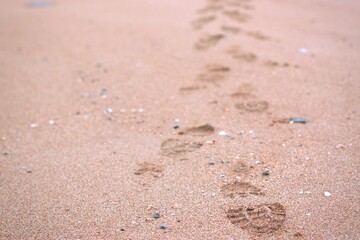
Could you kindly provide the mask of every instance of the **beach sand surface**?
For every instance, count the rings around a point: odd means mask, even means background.
[[[38,2],[2,0],[0,13],[0,239],[360,239],[360,80],[360,2],[356,0],[197,0],[170,1],[166,0],[128,0],[116,1],[64,0]],[[306,118],[306,123],[291,123],[288,118]]]

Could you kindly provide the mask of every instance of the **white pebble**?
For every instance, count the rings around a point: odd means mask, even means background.
[[[112,113],[113,111],[113,109],[109,108],[105,111],[107,111],[107,113]]]
[[[218,134],[221,136],[226,136],[228,134],[224,131],[220,131]]]
[[[308,49],[304,48],[300,48],[299,47],[298,52],[302,54],[307,54],[308,53]]]
[[[47,122],[51,125],[54,125],[55,123],[55,121],[54,120],[50,120]]]
[[[338,149],[343,149],[344,147],[344,145],[342,144],[337,144],[336,147]]]
[[[326,197],[330,197],[331,195],[331,193],[329,192],[324,192],[324,196]]]
[[[38,124],[34,123],[30,125],[31,128],[35,128],[38,127]]]

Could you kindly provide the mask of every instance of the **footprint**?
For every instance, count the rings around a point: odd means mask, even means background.
[[[224,7],[222,5],[212,4],[210,5],[209,5],[197,11],[200,14],[205,14],[217,12],[223,10]]]
[[[246,197],[250,195],[265,195],[261,190],[250,183],[248,182],[244,182],[234,181],[236,182],[229,183],[221,187],[221,192],[226,196],[233,198],[237,196],[244,197]]]
[[[225,35],[221,34],[210,34],[212,35],[207,34],[207,35],[202,36],[195,45],[195,48],[198,50],[205,50],[210,48],[218,44],[221,40],[225,38]]]
[[[288,67],[291,65],[287,63],[282,63],[282,64],[278,62],[271,60],[267,60],[264,62],[265,66],[272,67]]]
[[[144,163],[139,164],[139,168],[134,173],[135,175],[139,175],[148,174],[156,178],[158,178],[162,176],[163,168],[162,166],[147,162],[142,162]]]
[[[183,87],[179,89],[180,91],[181,92],[186,93],[196,91],[203,89],[207,88],[205,87],[207,86],[191,85],[193,86]]]
[[[257,60],[257,56],[253,53],[247,53],[243,52],[239,46],[232,46],[225,51],[225,52],[231,56],[233,58],[238,60],[242,60],[248,62],[254,62]]]
[[[197,30],[201,29],[207,24],[215,20],[216,18],[216,16],[212,15],[210,16],[201,17],[192,22],[192,25],[195,30]]]
[[[164,155],[169,156],[174,156],[181,155],[187,153],[193,152],[199,149],[203,146],[203,143],[199,142],[182,140],[176,139],[168,139],[161,144],[161,150]]]
[[[238,103],[234,106],[238,109],[241,110],[248,112],[265,112],[269,107],[269,103],[266,101],[248,101],[250,102],[242,103]]]
[[[251,1],[230,1],[228,0],[227,3],[228,6],[232,7],[236,7],[241,8],[245,10],[253,10],[254,8],[255,7],[247,3]]]
[[[232,167],[232,171],[236,176],[237,178],[244,179],[249,175],[250,169],[249,165],[245,162],[243,161],[239,161]]]
[[[231,69],[230,68],[223,65],[217,64],[209,64],[205,66],[204,72],[198,75],[196,79],[196,80],[204,82],[217,83],[222,80],[224,80],[228,78],[228,73],[229,73]]]
[[[226,33],[237,34],[241,32],[241,28],[233,26],[223,25],[221,28],[222,31]]]
[[[242,98],[244,99],[256,97],[255,96],[253,93],[254,89],[252,85],[248,83],[245,83],[241,85],[240,86],[236,92],[231,95],[234,98]]]
[[[270,37],[267,36],[260,32],[254,31],[248,31],[250,32],[245,33],[249,36],[258,40],[263,40],[261,41],[270,40]]]
[[[279,203],[274,203],[270,204],[249,205],[249,206],[242,205],[238,207],[228,209],[226,214],[231,223],[251,233],[258,234],[270,234],[275,232],[279,230],[284,224],[286,217],[286,212],[284,206]]]
[[[243,13],[242,13],[237,10],[225,10],[224,12],[223,10],[223,15],[227,16],[229,18],[234,21],[241,23],[243,23],[249,20],[250,19],[250,15]]]
[[[195,127],[193,127],[189,128],[182,132],[179,132],[180,135],[184,135],[199,136],[203,136],[212,135],[210,134],[214,133],[215,129],[212,125],[208,124],[206,124],[201,126]]]
[[[275,119],[272,120],[272,123],[269,124],[269,126],[274,126],[276,124],[288,124],[290,123],[290,119],[288,118],[277,118]]]

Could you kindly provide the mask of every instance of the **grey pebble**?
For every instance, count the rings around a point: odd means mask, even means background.
[[[299,123],[306,124],[307,123],[307,119],[305,118],[290,118],[289,121],[291,123]]]
[[[160,229],[166,230],[168,228],[166,224],[162,224],[161,226],[160,224]]]

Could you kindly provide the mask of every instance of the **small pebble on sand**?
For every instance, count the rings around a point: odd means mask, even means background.
[[[37,128],[38,126],[38,124],[34,123],[29,126],[32,128]]]
[[[47,122],[51,125],[54,125],[55,123],[55,121],[54,120],[50,120]]]
[[[331,193],[329,192],[324,192],[324,196],[326,197],[330,197],[331,195]]]
[[[270,170],[267,169],[263,171],[262,174],[263,176],[267,176],[270,175]]]
[[[308,52],[309,52],[307,48],[299,48],[298,51],[299,53],[304,54],[308,54]]]
[[[221,136],[226,136],[228,134],[224,131],[220,131],[218,134]]]
[[[160,229],[166,230],[168,228],[166,224],[162,224],[161,226],[160,224]]]
[[[160,214],[159,213],[155,213],[151,216],[154,216],[152,217],[156,219],[160,218]]]
[[[294,123],[306,124],[307,123],[307,119],[305,118],[290,118],[289,121],[289,123],[293,124]]]

